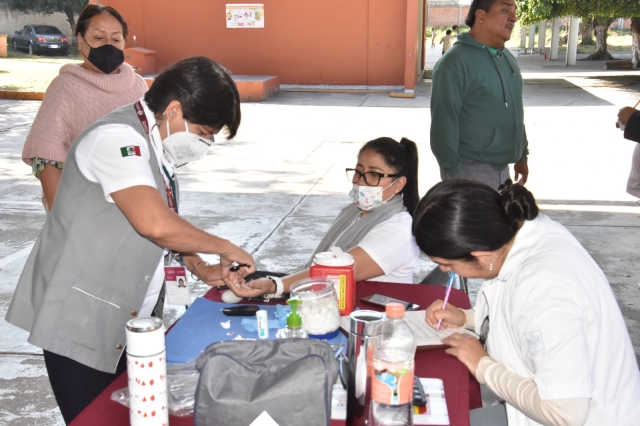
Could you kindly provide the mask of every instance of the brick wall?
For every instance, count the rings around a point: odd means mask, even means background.
[[[432,7],[428,7],[428,12],[427,27],[449,27],[453,25],[463,25],[468,13],[469,7]]]

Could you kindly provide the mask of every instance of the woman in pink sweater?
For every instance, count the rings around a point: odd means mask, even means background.
[[[32,166],[34,176],[40,179],[43,190],[43,204],[47,210],[52,207],[66,156],[71,145],[83,130],[99,118],[120,107],[135,102],[143,96],[147,89],[145,81],[133,71],[132,67],[125,63],[123,51],[128,29],[125,21],[116,10],[108,6],[88,4],[80,14],[76,27],[76,34],[79,50],[84,60],[82,64],[67,64],[61,67],[59,74],[51,83],[26,140],[22,155],[23,161]]]

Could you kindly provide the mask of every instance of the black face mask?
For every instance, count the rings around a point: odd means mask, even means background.
[[[123,51],[112,45],[108,44],[95,48],[94,48],[87,44],[91,48],[87,58],[93,65],[105,74],[109,74],[119,67],[124,61],[124,55]]]

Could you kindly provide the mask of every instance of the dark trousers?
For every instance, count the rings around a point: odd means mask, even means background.
[[[92,368],[66,357],[44,350],[44,359],[53,392],[63,417],[67,425],[126,369],[126,353],[122,354],[114,374],[106,373]]]

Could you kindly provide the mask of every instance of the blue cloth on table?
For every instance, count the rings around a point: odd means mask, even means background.
[[[185,363],[198,357],[207,346],[218,341],[233,340],[240,336],[244,339],[259,339],[256,331],[252,332],[242,329],[242,319],[255,319],[255,317],[226,316],[222,312],[222,308],[237,306],[237,305],[215,302],[202,298],[197,298],[185,313],[165,337],[167,362],[172,364]],[[279,306],[281,311],[288,307],[277,305],[261,305],[260,308],[267,311],[270,319],[274,319]],[[327,343],[338,343],[343,344],[346,350],[347,338],[340,332],[338,336]],[[276,333],[274,329],[269,334],[268,340],[274,340]],[[221,326],[221,323],[229,321],[230,326],[227,330]]]
[[[291,311],[291,306],[287,305],[276,305],[276,311],[270,316],[276,318],[268,318],[268,329],[278,329],[286,327],[286,321],[287,317]],[[251,332],[257,332],[257,317],[246,317],[241,320],[241,325],[244,330]]]

